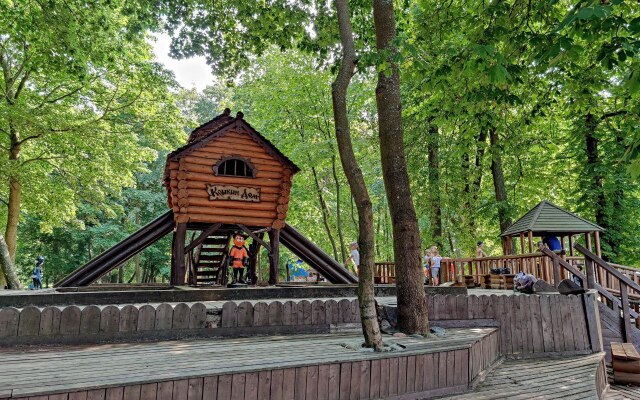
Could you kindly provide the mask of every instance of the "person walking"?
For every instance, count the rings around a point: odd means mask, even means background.
[[[33,288],[37,290],[38,289],[42,289],[42,278],[43,276],[42,267],[44,263],[44,257],[40,255],[37,259],[35,267],[32,274]]]

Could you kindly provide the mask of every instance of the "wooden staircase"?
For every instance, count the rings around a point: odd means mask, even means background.
[[[191,281],[198,286],[222,284],[225,284],[225,278],[227,254],[229,250],[230,236],[226,234],[217,233],[207,237],[199,247],[197,256],[194,260],[194,268],[195,281]]]
[[[599,316],[604,347],[607,362],[611,362],[611,343],[630,343],[640,349],[640,315],[629,300],[629,294],[640,293],[640,285],[616,269],[584,247],[578,244],[574,244],[574,248],[585,256],[585,273],[577,269],[556,254],[547,249],[542,250],[553,262],[555,281],[560,282],[561,268],[582,279],[584,289],[593,289],[597,291],[599,300]],[[620,290],[613,292],[608,290],[603,278],[604,274],[596,273],[597,266],[609,275],[607,279],[615,281],[615,286]]]

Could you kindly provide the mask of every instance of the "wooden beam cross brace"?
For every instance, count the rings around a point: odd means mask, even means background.
[[[185,248],[184,252],[185,254],[189,252],[194,248],[201,244],[206,238],[219,229],[222,225],[221,223],[216,223],[208,228],[204,231],[194,240]]]
[[[238,228],[239,227],[253,239],[259,243],[269,251],[271,251],[271,246],[259,237],[247,227],[245,225],[241,224],[237,224]]]

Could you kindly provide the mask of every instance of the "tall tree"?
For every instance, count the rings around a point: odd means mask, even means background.
[[[358,289],[358,296],[363,333],[366,346],[381,351],[383,347],[377,316],[375,303],[374,280],[375,263],[374,256],[375,246],[374,241],[373,210],[371,201],[364,178],[353,149],[347,107],[347,93],[350,83],[355,71],[357,61],[349,10],[348,0],[335,0],[342,48],[342,57],[339,71],[332,85],[333,111],[336,136],[341,162],[355,201],[358,214],[358,241],[361,259],[358,271],[359,282]]]
[[[397,52],[394,41],[396,37],[396,22],[392,0],[373,0],[373,9],[377,50],[384,57],[378,77],[378,83],[376,90],[382,170],[392,219],[398,303],[398,326],[405,333],[429,334],[428,319],[420,252],[420,239],[418,223],[411,192],[404,149],[399,69],[395,59]]]
[[[174,140],[176,125],[171,121],[177,114],[166,87],[173,82],[170,75],[149,60],[151,56],[143,35],[136,33],[140,26],[132,27],[136,19],[124,17],[127,2],[121,1],[89,6],[83,1],[58,2],[9,2],[0,10],[0,23],[5,29],[0,37],[0,89],[2,96],[0,111],[3,117],[0,127],[0,176],[6,184],[0,187],[0,195],[6,196],[7,215],[5,234],[10,256],[15,261],[20,215],[22,211],[35,212],[44,217],[42,221],[50,227],[72,217],[78,196],[100,202],[105,194],[131,183],[141,161],[154,159],[156,153],[140,142],[139,131],[148,130],[146,139],[166,143]]]

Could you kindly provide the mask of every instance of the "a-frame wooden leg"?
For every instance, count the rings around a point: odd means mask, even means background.
[[[270,245],[269,266],[270,266],[269,273],[269,284],[273,285],[277,284],[278,280],[279,272],[279,249],[280,229],[273,229],[268,232],[270,241]]]
[[[254,240],[251,245],[249,249],[250,255],[249,262],[249,266],[247,276],[247,280],[253,285],[257,285],[257,272],[256,274],[258,254],[260,250],[260,244],[258,241]],[[259,233],[258,236],[262,240],[264,236],[264,233]]]
[[[178,223],[174,232],[172,254],[172,262],[171,285],[184,285],[186,276],[185,259],[185,240],[187,228],[186,223]]]

